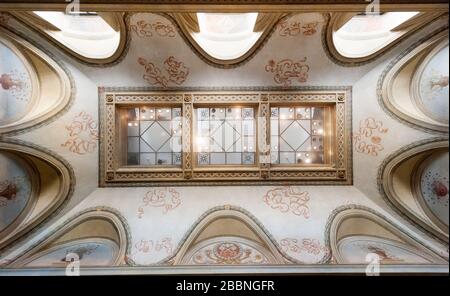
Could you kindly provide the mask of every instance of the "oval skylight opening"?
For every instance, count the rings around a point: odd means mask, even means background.
[[[78,54],[88,58],[97,59],[107,58],[113,55],[119,46],[120,42],[120,31],[115,29],[99,15],[95,13],[67,14],[62,12],[46,11],[33,11],[38,16],[55,27],[51,30],[46,31],[55,39]]]
[[[251,49],[261,36],[263,32],[254,32],[254,29],[258,15],[258,13],[197,13],[199,32],[191,33],[194,39],[205,52],[216,59],[225,60],[231,60],[239,58]]]
[[[396,30],[396,28],[420,13],[418,12],[390,12],[378,15],[357,15],[353,17],[333,34],[333,40],[336,50],[342,55],[349,58],[359,58],[368,56],[380,50],[387,45],[395,40],[403,34],[402,30]]]

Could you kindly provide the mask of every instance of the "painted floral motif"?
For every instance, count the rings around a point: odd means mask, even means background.
[[[163,207],[163,215],[170,211],[178,207],[181,203],[180,193],[173,188],[156,188],[148,191],[143,199],[143,204],[138,209],[138,218],[142,218],[144,211],[144,207],[148,206],[155,207]]]
[[[164,252],[169,255],[173,253],[173,248],[172,239],[167,237],[165,238],[164,238],[160,241],[146,240],[142,240],[142,239],[134,245],[134,247],[136,251],[134,254],[138,253],[142,253],[147,254],[151,252]]]
[[[302,23],[298,21],[293,21],[285,20],[281,22],[280,22],[278,26],[277,27],[278,34],[283,37],[292,36],[297,36],[301,34],[305,36],[309,36],[314,35],[317,31],[319,23],[320,22],[314,21],[316,22],[310,22],[302,24]]]
[[[69,139],[63,144],[61,144],[62,147],[66,147],[72,152],[81,155],[94,152],[97,147],[97,143],[99,138],[98,131],[98,125],[91,115],[83,111],[76,116],[75,117],[70,125],[66,126],[66,128],[69,132]]]
[[[304,239],[300,240],[293,238],[285,238],[280,241],[280,245],[283,251],[285,252],[300,253],[304,253],[316,255],[322,254],[324,255],[330,253],[330,251],[328,247],[322,245],[319,240],[315,239]]]
[[[375,119],[371,117],[360,121],[359,129],[353,136],[355,148],[356,152],[365,154],[373,156],[378,156],[378,153],[384,149],[383,145],[381,144],[383,135],[384,135],[388,132],[388,128],[384,128],[382,122]]]
[[[187,78],[189,74],[189,68],[186,67],[184,63],[179,61],[175,57],[171,56],[164,61],[164,66],[165,74],[162,73],[161,69],[153,64],[155,63],[149,62],[143,58],[138,58],[138,63],[145,67],[145,73],[143,76],[144,80],[153,85],[160,85],[164,87],[168,87],[170,83],[175,83],[173,84],[179,85],[183,84]]]
[[[133,24],[130,25],[130,31],[137,35],[138,37],[143,38],[151,37],[155,36],[172,38],[175,37],[175,30],[173,26],[169,24],[165,24],[159,21],[151,23],[144,20],[140,20]]]
[[[307,219],[310,217],[308,202],[310,200],[309,193],[305,191],[305,192],[298,191],[295,187],[286,186],[284,187],[280,187],[270,190],[265,194],[264,198],[264,202],[273,209],[278,210],[283,213],[291,212],[296,215],[301,216]]]
[[[292,83],[292,81],[298,81],[299,83],[303,83],[307,81],[308,77],[308,73],[310,69],[309,65],[306,64],[307,59],[306,57],[296,62],[290,59],[284,59],[277,62],[271,59],[265,67],[265,71],[269,72],[274,74],[274,80],[277,84],[281,84],[284,86],[290,86]]]
[[[264,264],[268,263],[268,259],[258,250],[250,246],[234,241],[222,241],[224,242],[219,242],[208,245],[195,252],[190,260],[189,264],[210,265],[228,265],[245,264],[249,265],[256,264]]]

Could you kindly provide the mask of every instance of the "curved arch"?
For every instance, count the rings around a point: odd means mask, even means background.
[[[229,57],[224,57],[219,54],[214,54],[214,50],[205,46],[208,38],[202,36],[201,27],[197,15],[189,13],[171,13],[162,15],[169,19],[177,28],[183,38],[196,54],[207,63],[213,66],[221,68],[234,68],[242,65],[254,56],[257,52],[266,42],[273,32],[277,24],[289,14],[283,13],[259,13],[255,20],[254,27],[252,27],[253,35],[250,42],[245,45],[239,47],[246,49],[242,52]],[[220,39],[216,37],[210,37],[211,40]],[[223,45],[218,47],[223,48],[225,43],[219,43]]]
[[[131,236],[129,227],[126,221],[121,214],[112,208],[102,207],[89,208],[64,221],[59,227],[10,263],[7,267],[45,267],[52,266],[65,267],[67,263],[66,259],[66,254],[73,253],[77,254],[80,260],[80,266],[117,266],[126,264],[126,259],[131,247]]]
[[[14,17],[40,34],[49,41],[80,62],[95,66],[105,66],[114,64],[121,59],[128,46],[129,39],[126,22],[127,13],[105,12],[92,15],[89,13],[85,16],[81,15],[77,17],[59,12],[33,11],[32,12],[10,12]],[[100,27],[105,30],[96,35],[90,32],[86,32],[84,28],[87,24],[90,28],[95,27]],[[81,31],[69,30],[65,23],[71,23],[73,27],[77,27],[77,22],[81,22],[79,26]],[[92,51],[85,48],[89,43],[91,47],[102,50],[92,54]],[[113,48],[112,52],[109,48]]]
[[[443,150],[448,152],[448,139],[444,138],[436,138],[411,144],[395,152],[386,158],[380,167],[378,175],[378,184],[380,192],[385,199],[393,208],[413,222],[434,235],[448,242],[449,236],[448,229],[448,225],[444,225],[436,220],[421,200],[423,197],[417,193],[417,181],[420,176],[420,169],[418,172],[418,167],[423,161],[428,156],[434,152],[442,151]]]
[[[30,175],[31,192],[30,199],[25,207],[14,223],[5,230],[0,233],[0,249],[11,247],[12,243],[31,231],[35,230],[37,226],[44,222],[57,212],[69,199],[72,196],[75,179],[73,171],[69,164],[57,156],[46,150],[24,142],[15,140],[2,139],[0,142],[0,152],[7,153],[21,159],[23,163],[27,163],[32,172]],[[39,177],[31,177],[34,175]]]
[[[192,250],[197,250],[203,246],[207,245],[211,242],[215,242],[216,239],[225,238],[233,240],[238,240],[238,243],[248,244],[263,254],[266,254],[270,264],[304,264],[282,252],[278,244],[259,221],[248,212],[238,207],[230,206],[219,206],[211,209],[203,214],[192,226],[183,237],[172,255],[160,261],[157,265],[175,265],[186,264],[189,258],[185,255],[193,254]],[[228,228],[218,226],[221,225],[231,225],[220,223],[225,219],[233,225]],[[131,260],[128,260],[131,265],[138,265]]]
[[[380,14],[357,15],[353,13],[331,13],[327,15],[328,20],[323,35],[323,43],[329,57],[336,63],[345,66],[358,66],[372,62],[393,48],[402,41],[424,25],[434,21],[441,17],[444,13],[436,12],[415,12],[415,14],[410,12],[389,12]],[[386,23],[385,29],[376,31],[372,30],[362,32],[352,32],[351,26],[353,22],[363,22],[367,21]],[[356,24],[354,27],[361,28],[365,26]],[[368,51],[368,44],[372,44],[371,49]],[[374,26],[378,29],[383,26],[379,25]]]
[[[436,32],[414,44],[390,63],[380,77],[378,84],[378,89],[379,103],[388,114],[414,128],[421,129],[429,132],[448,133],[449,128],[448,122],[437,120],[424,111],[423,100],[420,93],[421,78],[425,67],[434,56],[443,48],[448,46],[448,27],[447,27]],[[428,98],[427,103],[430,104],[435,102]]]
[[[356,264],[360,263],[365,265],[365,256],[370,253],[374,253],[378,255],[382,264],[408,264],[412,263],[417,264],[435,263],[442,264],[448,263],[436,254],[425,248],[400,230],[392,221],[374,211],[364,207],[353,205],[337,209],[329,219],[327,228],[330,245],[334,259],[337,264],[347,264],[351,263]],[[342,252],[344,248],[356,242],[360,250],[353,250],[355,256],[351,258]],[[356,255],[360,255],[359,259]]]
[[[70,75],[63,66],[37,47],[26,41],[22,37],[11,31],[0,27],[0,42],[7,44],[16,52],[23,56],[30,74],[30,81],[26,82],[17,82],[23,84],[23,88],[31,89],[30,98],[32,104],[24,114],[15,120],[10,122],[0,124],[0,134],[12,134],[19,133],[41,124],[49,120],[59,114],[69,106],[74,94],[74,86]]]

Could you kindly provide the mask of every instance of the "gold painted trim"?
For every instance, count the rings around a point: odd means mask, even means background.
[[[430,118],[434,121],[442,124],[447,126],[447,132],[448,128],[449,122],[440,121],[434,117],[434,115],[425,108],[420,97],[420,81],[426,68],[431,60],[443,49],[449,46],[448,30],[446,36],[442,36],[436,43],[429,46],[423,51],[428,51],[424,57],[420,59],[415,70],[411,81],[410,92],[412,97],[412,101],[419,110],[425,115]]]
[[[380,49],[366,56],[353,58],[344,56],[335,48],[333,35],[343,24],[343,22],[349,21],[349,14],[345,13],[337,12],[325,14],[326,22],[323,32],[323,43],[326,52],[333,62],[340,65],[354,67],[363,65],[372,62],[376,60],[395,47],[404,40],[420,29],[429,24],[436,21],[442,17],[448,16],[448,12],[426,12],[422,10],[418,10],[421,12],[417,16],[398,27],[393,29],[400,33],[397,37],[386,44]]]
[[[39,99],[40,90],[39,79],[35,68],[31,60],[24,49],[19,49],[18,44],[14,41],[14,37],[4,33],[0,27],[0,43],[2,43],[15,54],[22,63],[27,72],[31,82],[30,102],[27,107],[25,111],[8,120],[1,122],[0,130],[2,126],[7,126],[19,121],[23,118],[36,106]]]
[[[418,162],[413,170],[413,174],[411,176],[411,187],[415,198],[422,209],[425,213],[428,218],[445,233],[449,234],[449,226],[439,219],[431,210],[425,201],[422,195],[421,190],[421,179],[423,175],[425,167],[430,162],[429,158],[431,158],[435,152],[446,151],[448,152],[448,145],[446,149],[435,149],[425,152],[427,154]]]
[[[392,117],[413,128],[420,129],[433,133],[448,133],[449,129],[449,126],[438,122],[429,121],[418,119],[416,115],[407,113],[396,106],[393,96],[393,85],[396,79],[403,69],[410,63],[414,61],[417,56],[423,55],[428,53],[436,46],[448,39],[448,26],[441,28],[415,43],[407,49],[391,62],[389,64],[380,76],[378,81],[377,92],[378,100],[381,107]],[[416,82],[411,78],[410,79],[409,89],[411,101],[414,101],[412,90],[413,86]],[[416,72],[414,70],[412,77],[414,77]],[[420,61],[418,63],[420,66]]]
[[[29,27],[45,38],[46,40],[60,49],[65,53],[83,63],[95,66],[96,65],[106,66],[107,65],[113,64],[122,58],[125,52],[129,41],[126,20],[128,16],[124,13],[115,12],[105,13],[99,16],[109,22],[114,21],[115,26],[111,26],[117,31],[119,31],[120,35],[119,43],[116,50],[111,56],[104,58],[90,58],[82,55],[73,50],[68,46],[55,39],[52,32],[55,31],[59,31],[54,26],[38,16],[29,11],[10,11],[10,14],[15,17],[18,21]]]
[[[289,15],[288,13],[276,13],[264,14],[264,18],[258,15],[257,23],[255,25],[255,31],[262,31],[262,34],[249,50],[237,58],[226,60],[216,58],[207,53],[196,41],[192,36],[192,33],[198,29],[198,19],[190,17],[193,14],[175,13],[167,13],[162,15],[171,20],[177,28],[184,40],[198,56],[210,65],[222,68],[232,68],[240,66],[249,61],[264,46],[275,30],[278,23]]]
[[[19,162],[20,164],[25,170],[30,181],[30,194],[25,206],[19,214],[13,221],[2,230],[0,232],[0,241],[8,236],[12,232],[16,230],[27,218],[34,208],[36,204],[39,197],[40,187],[40,176],[38,170],[32,161],[23,155],[21,155],[12,151],[7,151],[10,156],[15,160]],[[0,151],[2,151],[1,147]]]
[[[116,91],[112,89],[105,90],[101,89],[99,97],[100,121],[100,152],[99,177],[100,186],[146,186],[150,185],[222,184],[226,182],[230,184],[238,184],[253,183],[262,184],[282,182],[348,185],[352,183],[351,146],[351,99],[349,89],[325,89],[315,88],[310,90],[284,91],[261,89],[241,91],[232,90],[214,91],[168,91],[162,94],[158,92],[125,90]],[[225,104],[257,104],[261,105],[286,103],[305,104],[324,104],[333,108],[335,115],[332,119],[331,130],[336,136],[330,145],[333,156],[329,164],[309,166],[274,166],[269,163],[262,165],[222,167],[213,166],[203,167],[197,167],[195,160],[193,138],[194,123],[193,116],[193,108],[198,104]],[[116,123],[117,111],[120,106],[129,106],[135,104],[161,104],[165,102],[170,104],[183,102],[183,116],[185,125],[183,125],[183,142],[185,159],[181,168],[167,168],[129,167],[120,165],[121,156],[118,123]],[[257,134],[261,141],[268,143],[267,130],[257,130]]]
[[[34,157],[45,163],[58,173],[60,180],[60,185],[58,193],[56,194],[51,202],[32,217],[27,217],[25,225],[22,223],[5,237],[0,240],[0,251],[33,229],[57,211],[70,197],[73,191],[73,172],[60,160],[47,152],[39,150],[31,146],[26,145],[23,143],[14,141],[2,140],[0,143],[0,150],[11,152],[17,154]],[[36,198],[39,199],[38,195]]]
[[[425,152],[430,152],[436,149],[448,149],[448,138],[447,140],[435,141],[421,144],[403,151],[401,153],[397,154],[391,158],[388,158],[388,162],[381,166],[380,178],[379,183],[388,201],[398,210],[405,215],[415,223],[416,223],[436,236],[448,243],[449,238],[448,227],[446,232],[440,228],[436,224],[432,224],[415,214],[411,209],[402,202],[400,200],[396,193],[393,183],[393,174],[396,168],[403,162],[413,157]],[[413,197],[417,200],[417,194]],[[415,188],[411,188],[413,193]]]
[[[374,212],[370,212],[364,209],[355,207],[353,208],[345,209],[336,214],[331,222],[328,235],[329,235],[330,247],[337,264],[346,264],[345,260],[341,256],[338,248],[338,244],[341,238],[337,237],[339,229],[344,221],[351,218],[364,218],[380,226],[400,239],[408,246],[412,247],[421,253],[432,262],[443,264],[447,264],[448,262],[443,260],[442,258],[430,250],[427,249],[416,241],[410,238],[409,236],[402,232],[398,226],[385,219]]]
[[[45,53],[39,48],[30,43],[11,31],[0,26],[0,34],[12,40],[16,47],[26,56],[27,56],[37,76],[36,81],[37,83],[41,79],[40,74],[46,71],[52,71],[59,80],[54,84],[60,88],[57,90],[58,96],[53,107],[49,108],[48,107],[43,110],[39,110],[39,102],[44,99],[40,93],[36,95],[36,102],[34,108],[29,111],[32,113],[37,112],[37,115],[32,115],[31,119],[21,120],[26,118],[29,113],[14,123],[4,126],[0,126],[0,134],[8,134],[19,133],[24,130],[32,128],[49,120],[67,108],[71,101],[73,94],[73,85],[70,74],[66,72],[66,69],[60,65],[57,61]],[[43,69],[37,68],[32,60],[32,56],[37,59],[43,65]],[[41,87],[36,87],[36,89],[42,91]]]
[[[46,247],[59,238],[68,233],[73,229],[87,221],[91,220],[102,219],[112,224],[116,231],[119,239],[117,243],[119,249],[113,264],[114,266],[125,265],[126,263],[126,258],[129,247],[129,243],[128,239],[130,238],[126,228],[123,224],[122,220],[115,213],[98,208],[100,209],[91,209],[86,211],[64,223],[61,228],[52,233],[43,240],[21,255],[13,260],[8,266],[8,268],[12,268],[23,267],[29,260],[29,259],[45,250]]]

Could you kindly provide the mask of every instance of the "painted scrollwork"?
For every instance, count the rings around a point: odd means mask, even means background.
[[[269,60],[268,64],[265,67],[265,71],[274,74],[273,80],[274,78],[275,83],[280,84],[284,86],[290,86],[294,80],[299,83],[303,83],[307,82],[308,78],[308,73],[310,69],[310,65],[306,64],[307,59],[306,57],[300,60],[296,61],[289,59],[285,59],[278,61],[273,60]]]
[[[144,208],[148,206],[153,207],[159,207],[163,208],[163,214],[165,214],[181,205],[182,200],[180,194],[176,189],[172,188],[157,188],[151,190],[147,192],[145,196],[142,200],[142,205],[138,209],[138,218],[142,218],[144,214]]]
[[[69,134],[69,139],[63,144],[60,146],[68,148],[72,152],[77,154],[82,155],[94,152],[97,147],[99,138],[98,131],[98,125],[96,121],[91,115],[83,111],[76,115],[71,124],[65,127]]]
[[[383,136],[387,133],[389,129],[383,126],[382,122],[372,117],[368,118],[360,121],[360,123],[358,131],[354,133],[353,138],[356,152],[366,154],[372,156],[378,156],[379,152],[384,150],[382,143]]]
[[[310,199],[308,191],[299,191],[296,187],[286,186],[275,188],[270,190],[264,195],[263,200],[267,205],[273,209],[278,210],[282,213],[286,213],[290,212],[298,216],[302,216],[307,219],[310,217],[310,213],[308,203]]]
[[[189,68],[185,66],[183,62],[177,60],[174,56],[169,56],[164,62],[164,66],[165,74],[163,74],[162,70],[153,63],[148,61],[142,57],[138,59],[138,63],[143,66],[145,70],[145,74],[143,74],[143,79],[149,83],[153,85],[159,85],[163,87],[168,87],[172,83],[178,85],[183,84],[188,77],[190,72]]]

